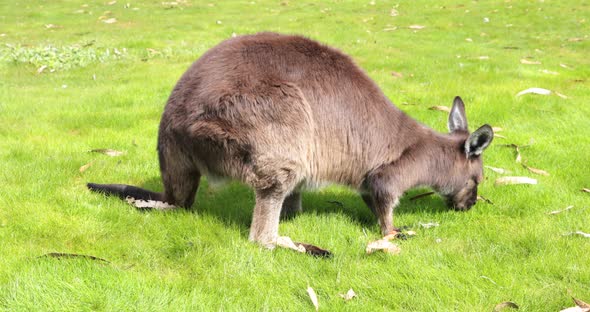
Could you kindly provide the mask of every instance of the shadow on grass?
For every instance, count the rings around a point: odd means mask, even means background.
[[[255,203],[253,191],[245,185],[238,182],[231,182],[220,186],[210,185],[206,179],[202,179],[194,205],[188,210],[194,213],[212,216],[228,226],[236,225],[243,233],[248,233],[251,221],[253,208]],[[303,193],[303,198],[302,202],[303,210],[302,214],[310,213],[325,214],[344,214],[363,227],[376,227],[377,219],[356,192],[339,189],[334,191],[329,188],[318,192],[311,191]],[[394,216],[419,212],[425,212],[433,214],[446,213],[448,209],[441,198],[436,195],[425,197],[415,200],[409,200],[414,196],[427,191],[418,189],[409,191],[400,200],[400,204],[395,208]],[[143,182],[140,186],[153,191],[162,191],[163,188],[160,177],[156,176]],[[399,227],[404,227],[404,224],[395,224]],[[294,216],[283,218],[287,221]]]

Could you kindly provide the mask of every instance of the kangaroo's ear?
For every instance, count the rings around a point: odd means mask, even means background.
[[[483,151],[483,150],[489,146],[493,139],[493,131],[491,126],[485,124],[475,131],[471,133],[465,143],[465,151],[468,158],[480,155]]]
[[[450,133],[457,131],[468,131],[468,127],[464,104],[462,100],[459,96],[456,96],[454,100],[453,104],[448,120],[448,128]]]

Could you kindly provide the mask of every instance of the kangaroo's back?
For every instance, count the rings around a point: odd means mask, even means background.
[[[214,122],[221,136],[233,135],[236,140],[259,151],[263,149],[289,155],[289,159],[296,162],[310,183],[329,181],[357,186],[367,171],[385,161],[390,161],[399,155],[405,145],[414,144],[405,133],[419,129],[417,123],[391,104],[370,78],[346,55],[335,49],[303,37],[265,33],[229,39],[208,51],[184,74],[171,95],[165,112],[162,127],[166,127],[167,122],[175,123],[180,130],[191,132],[193,136],[213,134],[213,127],[194,126]],[[400,147],[399,152],[391,151],[392,140]],[[235,176],[243,173],[218,172]],[[218,154],[211,161],[220,159]],[[389,133],[385,139],[382,133]]]

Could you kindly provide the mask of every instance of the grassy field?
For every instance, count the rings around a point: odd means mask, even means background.
[[[310,286],[317,291],[320,311],[490,311],[500,302],[513,301],[524,311],[556,311],[572,305],[571,296],[590,302],[590,239],[577,235],[563,236],[574,231],[590,232],[590,194],[580,191],[590,187],[590,8],[587,1],[411,1],[397,4],[383,1],[280,1],[174,2],[146,1],[136,3],[100,1],[1,1],[0,6],[0,311],[207,311],[214,310],[243,311],[314,310],[305,289]],[[409,197],[427,190],[410,191],[396,210],[396,224],[417,231],[416,237],[400,242],[401,255],[365,254],[365,245],[380,236],[376,220],[354,192],[336,186],[303,195],[304,213],[281,223],[281,234],[332,250],[333,259],[317,259],[285,250],[266,251],[247,241],[254,199],[251,190],[239,184],[211,188],[204,180],[192,211],[140,212],[121,201],[87,192],[85,182],[119,182],[161,190],[155,145],[159,119],[169,92],[185,69],[206,50],[229,36],[266,30],[302,34],[336,47],[351,55],[382,88],[391,101],[419,121],[445,132],[447,113],[427,109],[434,105],[450,105],[455,94],[463,96],[472,130],[485,122],[504,129],[485,154],[485,165],[511,170],[510,175],[536,177],[538,185],[494,186],[494,180],[502,175],[489,170],[479,192],[493,203],[480,202],[469,213],[450,212],[436,195],[410,202]],[[550,176],[536,175],[515,161],[515,150],[502,144],[529,145],[520,149],[523,164],[549,172]],[[109,262],[81,258],[61,259],[41,256],[53,252],[93,255]],[[549,95],[515,95],[532,86],[554,91]],[[87,151],[105,147],[126,152],[117,158]],[[338,295],[353,288],[358,297],[346,302]],[[418,224],[435,221],[441,226],[425,229]],[[547,213],[569,206],[574,208],[553,216]]]

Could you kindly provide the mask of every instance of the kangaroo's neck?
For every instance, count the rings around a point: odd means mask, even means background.
[[[452,135],[442,134],[424,126],[420,126],[420,128],[414,129],[415,132],[411,134],[411,140],[412,144],[407,145],[400,156],[398,160],[393,163],[396,174],[399,177],[397,183],[402,192],[417,186],[428,186],[434,188],[435,190],[444,192],[445,186],[451,177],[455,159],[457,152],[461,145],[462,137],[457,135]]]

